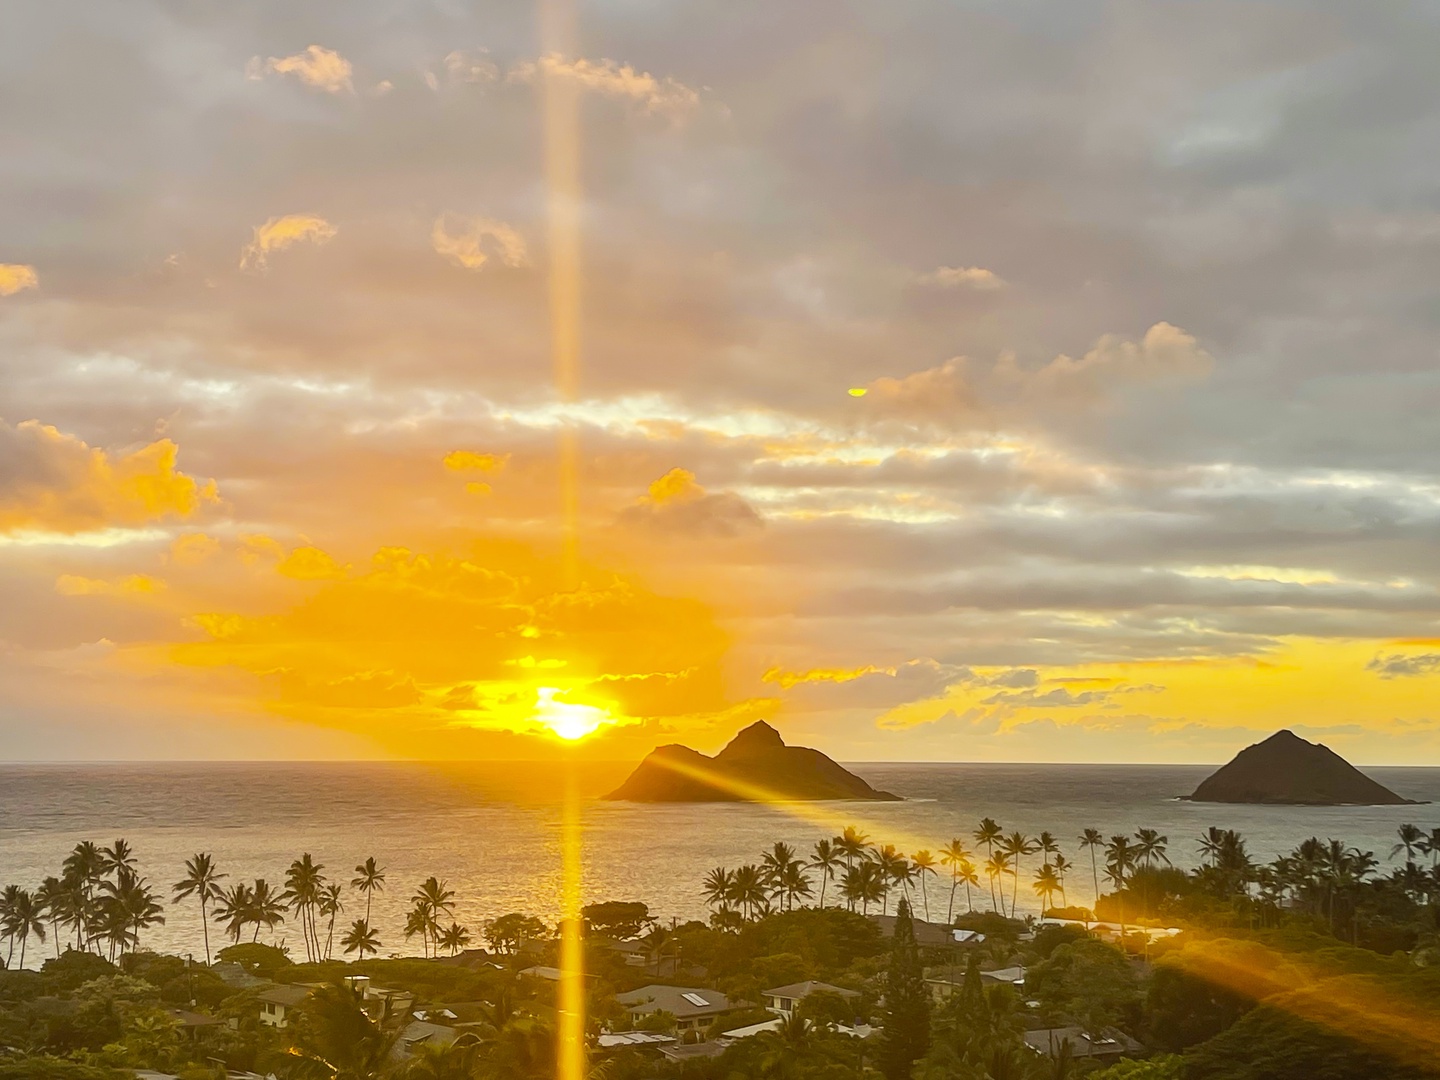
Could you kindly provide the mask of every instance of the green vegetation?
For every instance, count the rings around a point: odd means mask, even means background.
[[[1199,837],[1197,866],[1173,866],[1169,840],[1152,829],[1107,838],[1085,829],[1073,864],[1052,833],[1030,837],[986,819],[970,835],[909,857],[853,828],[817,842],[809,858],[782,841],[753,863],[710,871],[700,888],[710,919],[662,925],[641,901],[594,902],[583,909],[591,1071],[607,1080],[881,1080],[1352,1080],[1440,1078],[1440,832],[1401,827],[1387,875],[1374,855],[1335,841],[1310,840],[1268,865],[1256,864],[1239,835],[1214,828]],[[206,852],[189,859],[171,903],[200,922],[205,962],[145,951],[142,936],[167,916],[123,839],[108,848],[78,844],[55,876],[33,890],[11,885],[0,893],[0,1079],[121,1080],[140,1067],[200,1080],[218,1065],[305,1080],[503,1080],[554,1076],[557,988],[543,973],[559,964],[559,928],[525,912],[498,913],[481,926],[489,952],[460,954],[473,935],[454,919],[456,894],[437,876],[415,886],[403,931],[421,956],[383,959],[370,901],[386,887],[385,869],[369,858],[342,884],[306,853],[292,862],[278,891],[262,880],[231,884]],[[632,1025],[622,995],[656,982],[727,995],[729,1006],[692,1024],[663,1009]],[[1073,923],[1017,917],[1025,881],[1044,904],[1109,885]],[[636,1028],[674,1042],[602,1046],[600,1035]],[[767,990],[800,984],[797,1004],[781,1016]],[[288,927],[296,954],[259,938]],[[213,921],[230,941],[210,956],[208,923]],[[711,1053],[670,1061],[660,1048],[680,1046]],[[754,1024],[765,1030],[733,1041],[723,1033]],[[944,912],[943,930],[914,914]],[[948,928],[975,932],[956,942]]]

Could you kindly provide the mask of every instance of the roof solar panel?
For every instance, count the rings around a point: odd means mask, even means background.
[[[706,999],[695,993],[686,992],[681,995],[684,1000],[698,1007],[705,1007],[710,1004]]]

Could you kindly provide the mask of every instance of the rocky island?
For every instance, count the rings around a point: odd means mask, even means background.
[[[850,800],[899,801],[899,796],[876,789],[816,749],[786,745],[777,731],[765,721],[758,721],[738,733],[728,745],[713,758],[678,743],[659,747],[650,753],[619,788],[604,797],[609,800],[643,802],[726,802]]]
[[[1196,802],[1296,805],[1399,805],[1414,804],[1368,777],[1324,745],[1308,742],[1287,729],[1280,731],[1260,743],[1249,746],[1200,784],[1189,799]]]

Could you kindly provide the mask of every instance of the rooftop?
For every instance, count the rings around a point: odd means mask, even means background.
[[[617,996],[617,1001],[634,1012],[643,1014],[661,1010],[671,1013],[678,1019],[714,1015],[730,1011],[736,1008],[725,995],[714,989],[652,984]]]
[[[826,992],[838,994],[847,998],[860,997],[859,992],[812,979],[771,989],[762,990],[764,997],[775,997],[793,999],[802,999],[815,992]]]

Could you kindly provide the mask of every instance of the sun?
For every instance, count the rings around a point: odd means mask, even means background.
[[[534,722],[564,741],[577,741],[593,733],[603,726],[615,722],[608,711],[596,706],[554,700],[563,691],[553,687],[541,687],[536,690],[537,699],[533,717]]]

